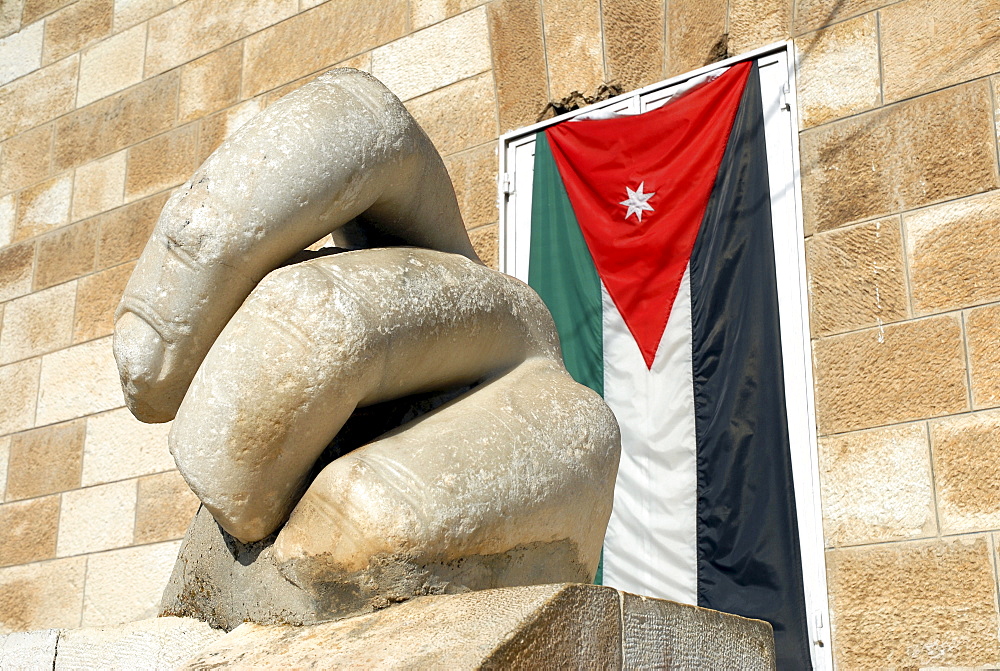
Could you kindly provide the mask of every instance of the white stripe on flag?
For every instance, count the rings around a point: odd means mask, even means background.
[[[603,285],[604,398],[618,419],[622,433],[622,454],[615,492],[614,505],[605,540],[603,583],[626,591],[693,604],[697,603],[697,552],[696,541],[697,484],[692,355],[691,302],[689,268],[685,272],[651,370],[647,369],[637,344]]]

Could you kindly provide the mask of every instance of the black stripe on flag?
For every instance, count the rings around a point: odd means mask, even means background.
[[[698,605],[769,621],[774,628],[779,669],[811,668],[784,392],[766,151],[759,76],[756,63],[749,77],[690,262],[692,302],[694,386],[698,474]]]

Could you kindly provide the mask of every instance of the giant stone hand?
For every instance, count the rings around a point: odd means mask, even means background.
[[[565,373],[551,317],[530,287],[480,265],[468,240],[444,165],[429,140],[396,98],[376,80],[355,70],[336,70],[278,101],[228,139],[167,203],[126,290],[116,316],[115,351],[128,406],[144,422],[174,421],[168,440],[179,470],[220,526],[239,541],[254,542],[278,532],[270,551],[283,576],[310,591],[361,581],[374,564],[394,563],[433,577],[439,591],[593,579],[610,510],[619,453],[618,425],[602,400]],[[463,391],[455,399],[324,465],[316,461],[357,409],[410,395],[452,389]],[[329,232],[383,248],[349,251],[282,265],[300,250]]]

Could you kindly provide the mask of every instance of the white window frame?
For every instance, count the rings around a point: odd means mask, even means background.
[[[659,106],[675,88],[711,72],[747,60],[758,60],[764,108],[765,132],[771,188],[772,220],[787,414],[802,561],[806,607],[813,665],[817,669],[833,669],[832,660],[819,481],[818,450],[815,417],[799,162],[798,125],[793,52],[791,41],[783,41],[548,120],[503,134],[499,141],[500,270],[527,282],[530,235],[531,197],[535,135],[549,126],[583,115],[638,114]]]

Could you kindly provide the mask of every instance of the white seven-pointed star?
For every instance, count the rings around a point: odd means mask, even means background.
[[[643,211],[654,211],[654,208],[647,202],[649,198],[655,195],[655,192],[643,193],[644,182],[641,182],[637,190],[626,187],[628,198],[619,203],[628,207],[625,219],[634,214],[641,223]]]

